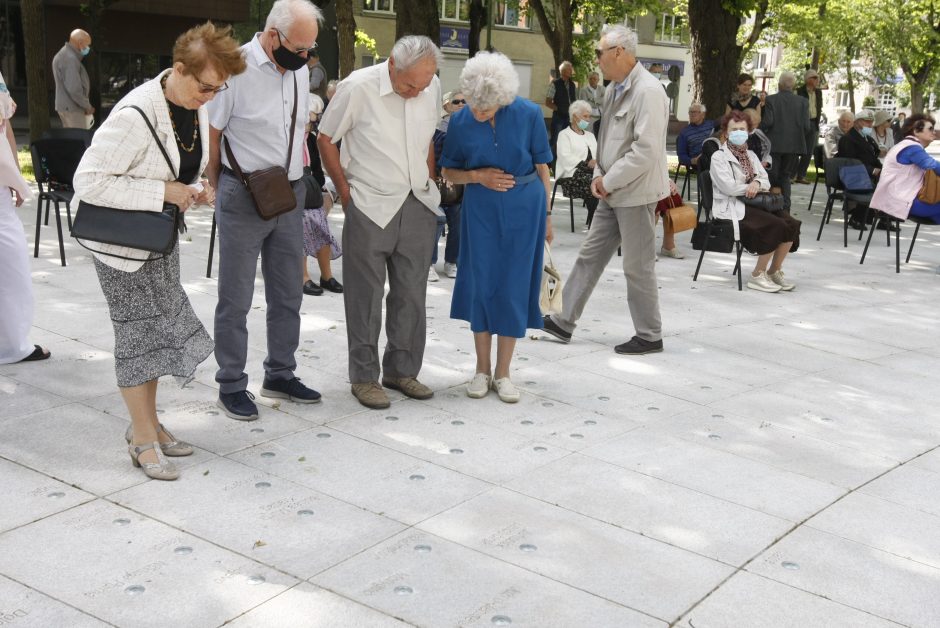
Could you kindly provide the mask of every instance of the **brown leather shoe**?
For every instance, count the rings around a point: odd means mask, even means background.
[[[382,385],[388,388],[399,391],[411,398],[423,400],[433,397],[433,391],[413,377],[395,378],[383,377],[382,381]]]
[[[389,400],[383,388],[376,382],[351,384],[351,392],[362,405],[372,409],[384,409],[390,406]]]

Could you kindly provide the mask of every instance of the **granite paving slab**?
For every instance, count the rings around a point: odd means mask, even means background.
[[[110,625],[102,621],[39,592],[0,575],[0,625],[16,627],[43,628],[59,626],[67,626],[71,628],[103,628]]]

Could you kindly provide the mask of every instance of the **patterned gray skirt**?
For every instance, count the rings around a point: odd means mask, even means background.
[[[95,266],[103,293],[108,304],[115,335],[114,352],[118,387],[130,387],[140,385],[164,375],[175,375],[184,384],[190,380],[198,365],[213,352],[214,343],[194,311],[180,283],[178,244],[171,253],[159,259],[146,262],[138,271],[130,272],[114,269],[95,258]]]

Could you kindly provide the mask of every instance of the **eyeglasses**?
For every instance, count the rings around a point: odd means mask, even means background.
[[[297,48],[288,48],[297,55],[307,53],[308,56],[314,54],[318,49],[318,44],[315,42],[312,47],[308,48],[303,47]],[[282,46],[284,45],[281,38],[289,43],[291,42],[288,37],[278,29],[275,28],[279,38],[279,42]]]
[[[217,94],[228,89],[228,85],[226,81],[222,85],[216,86],[212,85],[204,82],[197,77],[194,76],[195,79],[200,86],[198,91],[202,94],[211,94],[209,93]]]
[[[449,102],[453,105],[462,105],[466,103],[466,99],[453,99]]]
[[[603,56],[604,52],[620,47],[621,46],[612,46],[602,49],[595,49],[595,53],[597,58],[599,59]]]

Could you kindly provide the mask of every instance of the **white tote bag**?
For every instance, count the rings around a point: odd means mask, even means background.
[[[543,315],[558,314],[562,313],[562,281],[561,276],[554,264],[552,259],[550,247],[546,240],[544,247],[544,262],[542,280],[540,294],[540,308]]]

